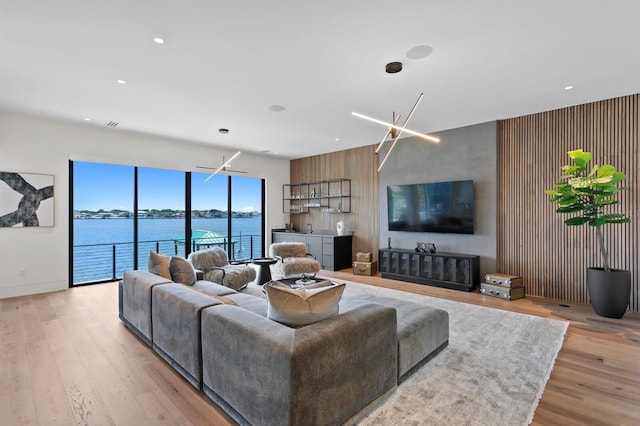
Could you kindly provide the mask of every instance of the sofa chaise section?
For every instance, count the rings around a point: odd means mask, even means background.
[[[400,384],[421,366],[436,355],[449,344],[449,318],[448,311],[402,300],[391,298],[368,295],[361,295],[343,298],[340,303],[340,312],[345,312],[367,303],[377,304],[395,309],[397,313],[398,384]]]
[[[328,319],[298,328],[291,328],[237,306],[223,305],[204,309],[202,315],[203,387],[206,394],[242,425],[337,425],[345,422],[396,387],[397,379],[397,327],[395,310],[377,305],[363,305]]]

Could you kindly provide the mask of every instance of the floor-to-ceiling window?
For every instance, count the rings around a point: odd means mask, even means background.
[[[231,219],[231,224],[232,234],[237,238],[238,242],[235,249],[235,258],[238,259],[260,257],[262,254],[262,234],[263,224],[262,220],[263,216],[262,207],[263,193],[262,180],[258,179],[241,176],[234,176],[231,181],[231,209],[233,213]]]
[[[222,247],[231,259],[246,259],[264,256],[264,223],[263,219],[264,193],[264,179],[218,174],[205,181],[209,174],[82,162],[70,162],[70,172],[73,177],[70,189],[70,197],[73,208],[70,230],[72,249],[70,255],[71,285],[92,282],[109,281],[121,277],[124,271],[135,268],[146,269],[149,250],[171,255],[187,256],[190,252],[215,246]]]
[[[172,170],[139,167],[137,179],[138,185],[137,197],[138,239],[138,266],[141,270],[146,267],[150,251],[158,252],[169,256],[174,255],[185,256],[186,250],[184,242],[185,238],[185,172]]]
[[[134,167],[117,165],[81,162],[73,162],[72,213],[73,268],[71,268],[71,279],[73,283],[80,283],[114,279],[121,276],[123,271],[133,268],[133,248],[134,226],[133,216],[134,188]]]
[[[191,179],[192,235],[192,251],[213,247],[222,247],[232,259],[235,243],[228,230],[228,205],[229,195],[228,186],[229,176],[219,174],[212,176],[208,173],[192,173]]]

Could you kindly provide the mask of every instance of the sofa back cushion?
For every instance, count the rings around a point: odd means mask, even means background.
[[[338,314],[340,301],[346,284],[341,283],[324,287],[308,289],[293,289],[282,283],[275,281],[264,286],[268,300],[267,317],[270,319],[292,327],[303,326],[329,318]]]

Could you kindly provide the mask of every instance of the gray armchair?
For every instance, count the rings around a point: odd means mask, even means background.
[[[220,247],[213,248],[194,252],[188,256],[188,260],[192,263],[195,269],[203,272],[203,279],[209,281],[224,285],[233,289],[238,290],[244,288],[249,283],[256,279],[256,271],[252,266],[245,264],[234,264],[229,262],[226,252]]]
[[[313,275],[320,271],[321,265],[312,255],[308,254],[306,244],[295,242],[284,242],[280,243],[274,243],[270,245],[269,252],[270,257],[278,259],[278,261],[274,266],[276,274],[282,278],[286,278],[294,276],[300,276],[304,274],[309,274]]]

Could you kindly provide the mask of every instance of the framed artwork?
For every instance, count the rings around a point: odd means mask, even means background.
[[[28,173],[0,172],[0,227],[53,227],[55,223],[54,216],[54,175]]]

